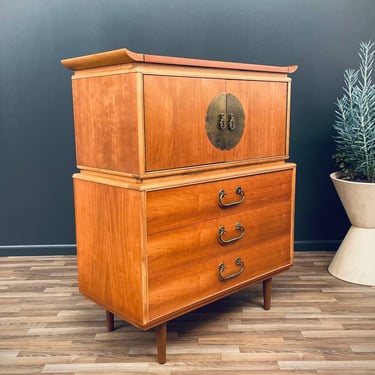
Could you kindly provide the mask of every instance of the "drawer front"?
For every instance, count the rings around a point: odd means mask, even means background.
[[[289,86],[288,82],[277,82],[204,78],[144,75],[144,104],[146,155],[146,172],[203,165],[216,163],[265,159],[269,160],[286,158],[288,151],[287,147],[288,121],[288,94]],[[230,107],[226,101],[214,110],[215,114],[211,121],[207,113],[209,108],[219,95],[228,95],[235,96],[243,111],[231,113]],[[212,144],[207,133],[206,124],[207,118],[209,123],[208,128],[219,133],[214,137],[217,141],[222,138],[231,138],[238,126],[243,127],[238,139],[231,148],[221,149],[222,141]],[[219,119],[216,127],[215,117],[220,115],[227,120],[221,124]],[[234,119],[234,131],[228,130],[229,124],[229,118]],[[243,118],[244,114],[243,126],[238,117]]]
[[[147,193],[147,234],[152,234],[224,216],[234,213],[238,215],[251,210],[269,206],[282,202],[291,201],[292,197],[292,189],[293,169],[286,170],[214,182],[157,191]],[[220,207],[219,202],[219,196],[223,204],[235,204],[228,207]],[[241,193],[236,189],[241,188]]]
[[[187,307],[204,299],[258,277],[276,270],[291,263],[291,202],[285,201],[272,206],[255,208],[239,215],[233,214],[173,230],[148,236],[148,244],[147,249],[148,257],[149,303],[150,319],[154,319]],[[219,266],[223,262],[225,269],[221,272],[223,280],[219,280]],[[241,258],[242,265],[235,265],[236,258]],[[226,228],[220,239],[220,227]],[[235,228],[239,222],[243,229]],[[224,279],[233,276],[228,280]]]

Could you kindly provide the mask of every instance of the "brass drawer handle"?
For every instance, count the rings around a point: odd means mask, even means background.
[[[223,189],[219,191],[219,195],[218,199],[219,201],[218,203],[220,207],[224,208],[233,206],[238,205],[243,202],[245,198],[245,194],[243,190],[242,190],[240,186],[238,186],[235,191],[237,195],[239,195],[242,197],[237,201],[226,203],[223,200],[223,199],[226,195],[225,190]]]
[[[223,273],[225,269],[225,267],[224,263],[220,263],[218,269],[218,276],[221,281],[226,281],[238,276],[244,271],[245,265],[241,258],[237,257],[235,260],[235,265],[241,267],[239,271],[235,273],[231,274],[227,276],[224,276]]]
[[[236,237],[229,239],[225,239],[223,238],[226,231],[224,226],[221,226],[219,229],[219,242],[223,244],[227,244],[232,243],[236,241],[241,239],[244,235],[245,234],[245,230],[243,226],[239,223],[236,223],[235,228],[237,230],[241,232],[241,234],[237,237]]]

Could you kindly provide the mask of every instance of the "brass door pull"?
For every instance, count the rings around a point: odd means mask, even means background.
[[[235,120],[235,116],[234,113],[229,113],[228,116],[228,126],[229,130],[234,130],[236,126]]]
[[[241,258],[237,257],[235,260],[235,265],[241,267],[239,271],[235,273],[231,274],[227,276],[224,276],[223,273],[225,269],[225,267],[224,263],[220,263],[218,267],[218,276],[221,281],[226,281],[238,276],[244,271],[245,265]]]
[[[240,186],[236,187],[236,194],[241,196],[241,198],[237,201],[226,203],[223,200],[226,194],[224,189],[220,190],[219,193],[219,198],[218,196],[219,203],[218,201],[219,206],[225,208],[225,207],[229,207],[237,205],[243,202],[245,198],[245,194],[243,190],[242,190]]]
[[[237,237],[236,237],[229,239],[225,239],[223,238],[226,231],[224,226],[221,226],[219,229],[219,242],[223,244],[227,244],[232,243],[239,240],[243,237],[245,233],[245,229],[244,228],[240,223],[236,223],[235,228],[237,230],[241,232],[241,234]]]
[[[226,129],[225,117],[225,113],[219,113],[218,118],[218,124],[220,129],[222,130]]]

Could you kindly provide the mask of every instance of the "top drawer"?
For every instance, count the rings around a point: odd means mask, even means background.
[[[145,122],[146,172],[226,162],[285,159],[288,155],[288,98],[289,82],[237,80],[149,75],[144,75],[144,102]],[[235,143],[228,141],[235,137]]]
[[[279,171],[249,176],[177,188],[160,190],[147,193],[147,233],[152,234],[212,219],[233,213],[240,214],[254,208],[259,208],[283,202],[292,201],[293,169]]]

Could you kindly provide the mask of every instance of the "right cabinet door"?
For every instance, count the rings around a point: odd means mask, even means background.
[[[245,119],[245,123],[243,135],[237,146],[227,152],[226,161],[257,159],[280,158],[286,158],[288,153],[288,82],[258,81],[248,81],[228,80],[226,83],[226,91],[236,97],[241,103],[243,108]]]

